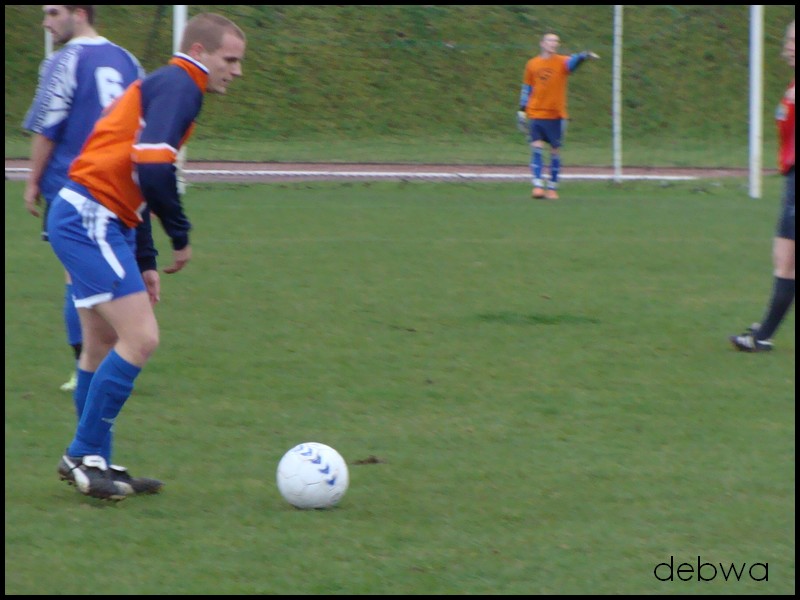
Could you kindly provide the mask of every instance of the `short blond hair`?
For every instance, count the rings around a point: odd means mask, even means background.
[[[194,43],[200,43],[206,51],[212,53],[219,49],[222,44],[222,39],[225,33],[230,33],[246,42],[245,33],[232,21],[220,15],[212,13],[203,13],[192,17],[188,22],[183,33],[180,45],[180,52],[187,53]]]

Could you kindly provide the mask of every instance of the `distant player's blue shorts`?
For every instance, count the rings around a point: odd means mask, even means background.
[[[779,216],[776,232],[777,237],[795,240],[795,170],[793,167],[785,177],[786,184],[781,212]]]
[[[544,141],[553,148],[561,148],[568,123],[565,119],[533,119],[529,121],[531,142]]]
[[[49,211],[47,224],[49,240],[54,251],[71,277],[73,299],[77,308],[88,308],[121,297],[146,290],[136,259],[136,230],[128,227],[112,212],[92,198],[65,187],[53,201]]]

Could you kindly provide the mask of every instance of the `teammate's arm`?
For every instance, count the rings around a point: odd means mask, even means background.
[[[41,203],[40,183],[41,179],[55,147],[55,142],[43,135],[34,133],[31,144],[31,154],[30,165],[31,171],[26,181],[24,193],[24,200],[26,209],[34,216],[39,217],[40,215],[39,207]]]

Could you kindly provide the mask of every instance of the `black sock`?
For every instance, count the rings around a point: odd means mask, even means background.
[[[758,340],[766,340],[770,339],[778,328],[794,300],[795,294],[795,280],[775,277],[772,297],[768,308],[757,334]]]
[[[79,358],[81,353],[82,347],[82,343],[72,344],[76,362]]]

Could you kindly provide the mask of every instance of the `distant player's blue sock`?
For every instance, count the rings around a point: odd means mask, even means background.
[[[77,381],[75,390],[73,393],[73,397],[78,423],[80,421],[84,408],[89,389],[94,373],[85,371],[79,368],[77,371]],[[100,453],[101,455],[110,457],[112,452],[113,436],[113,427],[109,432]]]
[[[82,343],[82,336],[80,322],[77,309],[72,298],[72,285],[68,283],[66,286],[63,311],[66,328],[67,338],[68,344],[74,347]]]
[[[554,154],[551,156],[550,175],[551,187],[555,188],[557,187],[560,169],[560,155]]]
[[[133,390],[133,383],[142,369],[124,360],[113,349],[101,363],[91,382],[75,436],[67,451],[70,456],[80,457],[99,453],[110,463],[110,432],[115,419]]]
[[[534,179],[534,183],[541,180],[542,176],[543,168],[543,155],[542,148],[534,147],[532,152],[531,165],[531,171]]]

